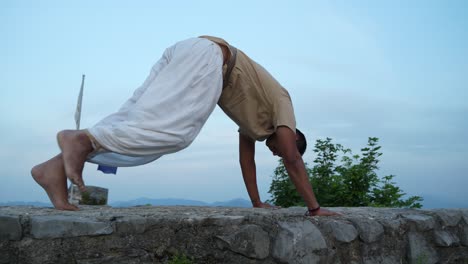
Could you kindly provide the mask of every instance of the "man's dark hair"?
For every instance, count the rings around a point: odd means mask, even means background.
[[[305,152],[307,147],[307,143],[305,135],[298,129],[296,127],[296,133],[297,137],[298,137],[296,141],[296,145],[298,150],[301,155],[302,156]]]

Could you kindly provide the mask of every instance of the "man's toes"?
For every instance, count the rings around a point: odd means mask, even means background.
[[[76,206],[68,203],[66,204],[65,204],[61,206],[60,206],[57,208],[55,209],[63,210],[72,211],[76,211],[80,209]]]
[[[80,180],[75,179],[71,180],[73,184],[77,186],[80,191],[81,193],[82,191],[82,193],[86,191],[86,188],[84,182],[81,180]]]
[[[80,209],[76,206],[71,204],[70,204],[66,207],[70,209],[68,210],[76,211]]]
[[[69,176],[69,180],[81,190],[83,188],[85,188],[85,185],[82,178],[78,176],[72,177],[74,176],[70,177]]]
[[[85,185],[82,179],[80,178],[75,178],[73,182],[74,182],[74,184],[78,187],[81,192],[87,191],[86,190]]]
[[[77,185],[81,193],[86,192],[86,188],[84,184],[80,185]]]

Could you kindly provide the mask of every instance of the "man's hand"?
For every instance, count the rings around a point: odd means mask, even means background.
[[[320,208],[320,209],[310,214],[307,215],[310,216],[341,216],[342,214],[335,212],[329,210],[324,208]]]
[[[281,208],[281,207],[268,204],[268,203],[259,202],[259,203],[254,204],[253,207],[256,208],[262,208],[277,209]]]

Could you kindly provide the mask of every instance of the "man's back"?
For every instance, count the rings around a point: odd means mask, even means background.
[[[237,50],[237,54],[235,63],[226,85],[223,90],[218,104],[223,110],[240,128],[240,132],[255,140],[263,140],[275,132],[278,126],[286,126],[295,131],[296,126],[292,103],[289,94],[270,73],[240,50]],[[221,45],[233,49],[225,40],[219,38],[208,36],[201,36]],[[226,71],[226,65],[223,70]]]

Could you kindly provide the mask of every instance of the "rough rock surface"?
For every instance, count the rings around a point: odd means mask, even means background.
[[[0,263],[167,263],[175,256],[185,255],[195,263],[362,263],[370,264],[375,263],[468,263],[468,209],[421,210],[377,208],[333,208],[344,215],[333,217],[304,217],[305,208],[290,208],[277,210],[215,207],[161,207],[145,206],[125,208],[113,208],[106,206],[80,206],[81,211],[73,212],[58,211],[50,208],[24,207],[0,207]]]
[[[69,186],[68,193],[68,199],[71,204],[78,205],[78,204],[85,205],[107,205],[108,197],[108,189],[96,186],[86,185],[86,190],[83,194],[75,184]]]

